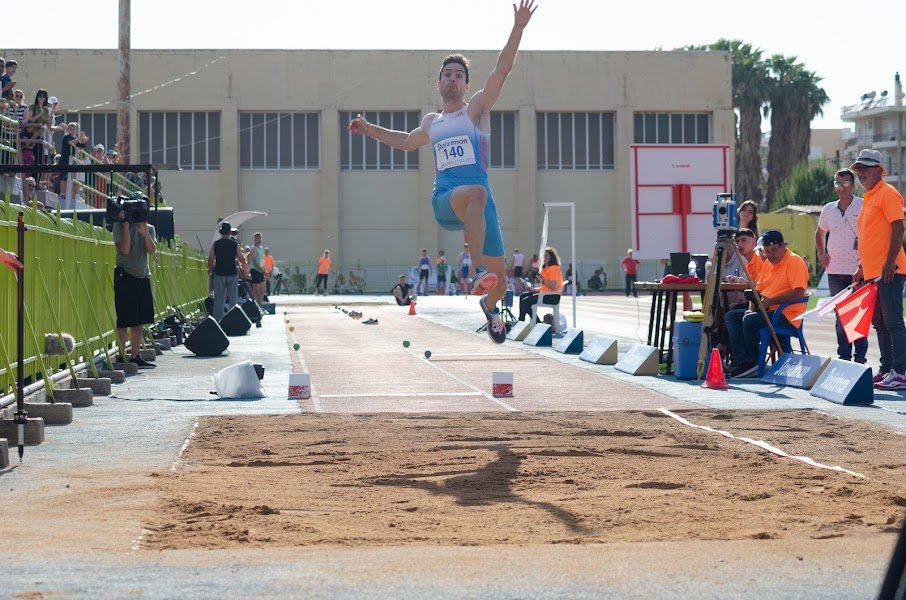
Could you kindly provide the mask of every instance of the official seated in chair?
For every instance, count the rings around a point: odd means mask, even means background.
[[[539,275],[539,287],[531,288],[530,292],[521,293],[519,301],[519,320],[524,321],[526,316],[531,312],[532,306],[538,302],[539,293],[551,293],[560,294],[563,286],[563,277],[560,265],[560,258],[555,248],[549,246],[545,248],[543,265]]]
[[[808,286],[808,267],[801,257],[787,249],[782,234],[774,229],[763,234],[763,245],[766,259],[759,271],[756,289],[769,318],[773,317],[775,309],[783,304],[805,298]],[[730,373],[730,377],[751,377],[757,375],[759,359],[760,329],[766,326],[764,318],[752,302],[748,310],[742,309],[731,310],[725,316],[733,360],[733,366]],[[780,326],[796,329],[801,326],[801,321],[792,321],[806,309],[803,302],[786,307],[777,321]]]

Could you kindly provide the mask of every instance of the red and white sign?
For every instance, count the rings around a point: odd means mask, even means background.
[[[632,245],[635,250],[635,258],[646,259],[668,258],[671,252],[712,253],[716,236],[712,222],[712,205],[718,193],[730,192],[729,165],[730,160],[729,145],[631,145],[631,193]]]
[[[290,399],[310,399],[310,374],[289,374],[288,397]]]
[[[507,398],[513,397],[513,376],[512,372],[492,372],[492,393],[493,397],[502,398],[500,397]]]

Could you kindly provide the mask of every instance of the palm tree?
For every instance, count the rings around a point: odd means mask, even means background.
[[[797,62],[797,57],[786,57],[776,54],[769,59],[768,66],[773,76],[773,85],[770,94],[771,132],[768,156],[767,204],[770,206],[779,184],[789,176],[794,166],[807,159],[810,151],[810,122],[816,116],[822,114],[822,108],[829,100],[825,90],[819,87],[820,77]]]
[[[706,46],[686,46],[684,50],[700,50],[725,51],[731,53],[732,67],[732,99],[734,109],[738,110],[735,152],[735,179],[737,196],[742,200],[753,200],[762,207],[764,197],[762,187],[762,163],[760,151],[761,141],[761,110],[768,101],[772,86],[767,67],[762,58],[762,50],[740,40],[721,39]]]

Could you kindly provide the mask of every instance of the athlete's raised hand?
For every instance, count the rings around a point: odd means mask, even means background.
[[[515,4],[513,5],[515,26],[524,28],[529,22],[534,12],[537,8],[534,4],[534,0],[520,0],[519,7]]]
[[[348,126],[348,129],[351,133],[361,135],[365,135],[368,129],[369,124],[365,118],[359,113],[350,123]]]

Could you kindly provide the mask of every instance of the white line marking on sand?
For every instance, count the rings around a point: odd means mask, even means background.
[[[171,472],[175,472],[183,454],[190,444],[191,440],[196,436],[198,424],[198,419],[196,418],[193,424],[192,429],[189,435],[185,440],[184,443],[180,449],[176,458],[171,465],[170,470]]]
[[[779,456],[794,459],[819,468],[845,473],[858,478],[866,478],[864,474],[857,473],[838,466],[831,466],[816,462],[814,459],[804,456],[793,456],[776,447],[771,445],[766,442],[749,438],[736,436],[728,432],[701,425],[694,424],[682,417],[672,412],[665,408],[659,408],[658,411],[677,420],[682,423],[691,427],[719,434],[725,437],[738,440],[755,445]]]

